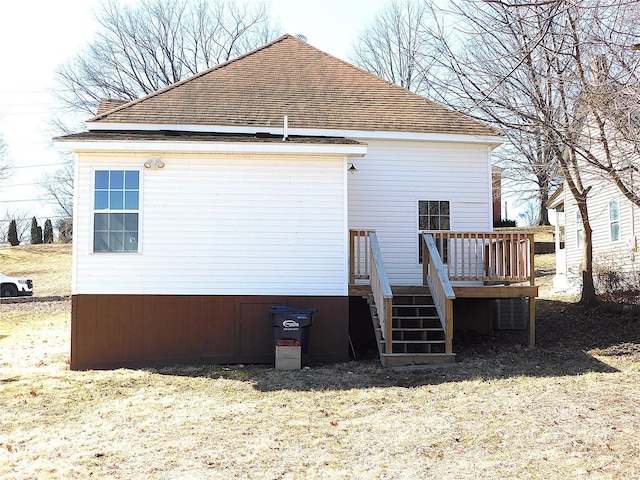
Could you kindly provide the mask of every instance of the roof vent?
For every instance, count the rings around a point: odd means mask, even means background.
[[[307,42],[307,37],[305,35],[301,34],[297,34],[296,37],[297,38],[302,41],[305,42]]]
[[[288,117],[286,114],[283,119],[283,141],[289,141],[288,134]]]

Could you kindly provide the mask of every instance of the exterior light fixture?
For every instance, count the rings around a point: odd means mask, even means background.
[[[151,169],[152,168],[157,169],[161,169],[165,167],[165,163],[161,160],[158,158],[153,158],[148,160],[144,163],[144,167],[147,169]]]
[[[349,169],[348,167],[348,172],[352,174],[354,174],[359,170],[353,165],[355,164],[351,163]]]

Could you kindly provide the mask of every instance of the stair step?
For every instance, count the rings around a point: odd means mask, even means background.
[[[395,307],[432,307],[436,304],[432,303],[393,303],[391,304]]]
[[[445,354],[446,346],[445,333],[442,329],[436,307],[433,303],[433,297],[426,291],[416,290],[415,292],[404,290],[400,293],[394,290],[394,297],[392,305],[392,321],[389,344],[383,339],[384,332],[380,324],[379,312],[371,295],[369,299],[375,335],[382,365],[392,366],[415,365],[437,363],[446,363],[455,361],[455,355]]]
[[[444,332],[441,327],[423,327],[425,328],[418,327],[406,328],[408,327],[396,328],[395,327],[391,329],[395,332]]]
[[[421,344],[425,345],[436,344],[444,344],[446,340],[395,340],[395,339],[390,343],[395,344]],[[386,342],[383,338],[379,341],[381,344],[385,344]]]

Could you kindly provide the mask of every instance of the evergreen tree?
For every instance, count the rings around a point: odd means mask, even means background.
[[[16,221],[15,219],[10,222],[9,226],[8,235],[8,240],[11,245],[11,246],[15,246],[19,245],[19,242],[17,232],[17,226]]]
[[[52,223],[50,219],[45,220],[44,231],[44,243],[53,243],[54,239],[54,236]]]
[[[42,244],[43,242],[43,232],[42,227],[38,226],[37,228],[37,232],[36,243],[38,244]]]
[[[38,244],[42,243],[42,232],[41,228],[39,231],[39,229],[36,217],[34,216],[32,219],[31,226],[31,230],[30,243],[33,244]]]

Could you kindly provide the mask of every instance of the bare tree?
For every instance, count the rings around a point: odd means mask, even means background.
[[[63,157],[67,160],[63,167],[57,170],[52,174],[44,175],[39,183],[44,191],[46,197],[50,199],[52,203],[56,205],[59,215],[63,217],[71,218],[73,214],[74,173],[73,159],[68,154]]]
[[[239,55],[268,41],[275,37],[275,27],[264,4],[242,3],[231,0],[143,0],[131,6],[112,0],[106,0],[97,16],[99,28],[96,38],[76,57],[59,67],[57,74],[59,96],[70,110],[94,114],[101,98],[110,98],[131,100],[152,92]]]
[[[9,155],[9,150],[7,145],[2,134],[0,132],[0,180],[6,179],[11,175],[12,171],[11,169],[12,165]]]
[[[537,202],[529,201],[526,205],[525,209],[518,215],[524,222],[526,226],[534,226],[539,224],[540,210],[539,211],[540,206]]]
[[[594,89],[597,80],[588,67],[605,53],[616,54],[616,78],[619,83],[630,82],[636,63],[625,51],[625,46],[637,44],[639,26],[629,19],[637,18],[638,3],[597,0],[565,0],[534,2],[467,2],[451,0],[447,14],[456,28],[441,23],[433,30],[434,60],[439,62],[439,75],[430,78],[441,98],[472,115],[498,126],[508,132],[515,131],[527,137],[540,148],[530,159],[545,158],[559,165],[566,185],[573,195],[580,211],[584,229],[582,303],[591,304],[596,302],[593,275],[592,243],[587,201],[590,188],[583,180],[585,162],[616,183],[624,193],[630,186],[623,184],[614,160],[606,153],[611,131],[600,117],[603,102],[595,102],[597,92],[604,92],[603,86]],[[529,170],[533,176],[539,165],[532,162]],[[434,18],[443,15],[434,8]]]
[[[6,209],[0,216],[0,242],[4,242],[8,241],[9,226],[12,220],[15,220],[16,224],[16,229],[17,239],[20,243],[24,243],[28,241],[29,237],[31,217],[24,211],[20,210],[12,210]]]
[[[427,92],[429,86],[425,73],[430,68],[429,46],[424,27],[430,20],[431,11],[423,0],[391,0],[364,31],[359,34],[350,57],[352,63],[380,77],[414,92],[422,94]]]
[[[538,134],[532,134],[513,129],[504,131],[508,141],[494,153],[494,158],[496,163],[504,168],[503,177],[507,189],[519,193],[519,200],[526,203],[535,202],[537,205],[536,209],[539,213],[536,217],[538,222],[532,225],[550,225],[549,216],[545,205],[550,196],[562,182],[559,170],[560,168],[555,156],[542,136]]]

